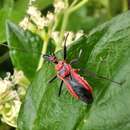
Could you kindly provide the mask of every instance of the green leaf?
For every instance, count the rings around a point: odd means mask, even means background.
[[[6,36],[5,34],[6,30],[5,26],[6,24],[6,20],[9,19],[17,23],[24,17],[27,7],[28,3],[28,0],[15,0],[17,1],[13,0],[1,0],[0,3],[0,42],[2,42],[6,41]]]
[[[123,10],[124,5],[124,1],[122,0],[109,0],[108,2],[110,14],[112,16],[114,16],[122,12]],[[119,4],[118,5],[118,6],[115,5]]]
[[[34,3],[35,6],[42,10],[43,9],[47,7],[53,3],[53,0],[36,0]]]
[[[89,0],[91,1],[89,1],[83,6],[79,9],[72,13],[70,17],[69,18],[69,24],[67,25],[67,29],[70,30],[72,30],[76,32],[76,31],[83,30],[87,33],[91,31],[93,28],[109,19],[109,15],[110,15],[108,11],[108,8],[106,4],[107,1]],[[74,22],[76,21],[78,20],[78,22]]]
[[[41,51],[42,47],[43,44],[41,39],[39,37],[32,33],[28,31],[25,31],[20,28],[16,25],[11,22],[8,21],[7,24],[7,38],[9,45],[10,49],[10,53],[11,59],[13,63],[13,64],[17,69],[22,70],[23,70],[24,74],[31,80],[32,80],[35,74],[39,61]]]
[[[92,78],[87,78],[93,89],[94,101],[91,106],[84,103],[75,99],[69,94],[64,86],[61,97],[57,97],[58,92],[59,80],[49,84],[47,82],[54,73],[54,66],[50,64],[45,63],[42,68],[37,74],[31,85],[28,90],[26,95],[25,100],[21,108],[18,120],[18,129],[21,130],[85,130],[130,130],[130,100],[129,102],[130,94],[130,68],[129,70],[130,62],[130,24],[130,12],[126,12],[126,13],[114,18],[110,21],[96,28],[86,37],[81,38],[68,49],[68,56],[69,60],[79,55],[80,51],[80,62],[79,66],[86,67],[95,72],[99,75],[105,76],[119,82],[126,81],[121,86],[113,83],[109,81],[96,79]]]
[[[12,128],[6,124],[2,122],[0,122],[0,130],[10,130]]]
[[[87,32],[91,30],[93,28],[99,24],[98,19],[96,17],[87,15],[87,11],[86,6],[83,6],[83,7],[71,14],[70,18],[69,19],[69,24],[67,25],[67,29],[70,30],[72,30],[76,32],[76,31],[83,30]],[[74,22],[78,19],[80,19],[80,21],[76,22]]]

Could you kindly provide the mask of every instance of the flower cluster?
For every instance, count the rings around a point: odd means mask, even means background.
[[[70,45],[73,41],[74,42],[82,36],[84,35],[83,30],[78,31],[77,33],[75,33],[71,31],[69,31],[65,32],[64,36],[65,38],[68,33],[69,33],[66,43],[66,45]],[[54,40],[55,44],[58,43],[59,39],[60,32],[56,31],[54,32],[52,32],[51,38]],[[64,45],[64,41],[63,40],[62,45]]]
[[[26,76],[24,76],[22,71],[17,71],[15,70],[13,75],[12,75],[9,73],[7,73],[7,75],[4,79],[0,78],[0,115],[2,115],[2,116],[1,120],[11,126],[16,127],[16,123],[17,119],[21,104],[22,98],[24,97],[26,90],[27,86],[29,83],[29,81],[24,77]]]
[[[32,5],[34,1],[35,2],[37,0],[29,0],[29,5]]]
[[[36,26],[38,30],[41,30],[45,28],[43,27],[48,27],[48,26],[53,24],[55,20],[55,15],[59,13],[63,10],[65,6],[63,1],[61,0],[56,0],[54,3],[54,9],[55,7],[54,13],[48,11],[48,12],[46,16],[42,16],[41,12],[35,7],[31,4],[30,3],[27,11],[27,16],[25,16],[25,17],[19,24],[24,30],[28,29],[32,31],[33,30],[33,26],[37,25]]]
[[[54,10],[51,12],[46,12],[46,15],[42,14],[42,13],[38,8],[34,7],[32,3],[33,1],[31,0],[30,4],[29,4],[27,12],[27,16],[21,21],[19,25],[25,30],[28,30],[40,36],[40,37],[43,41],[44,42],[41,54],[46,54],[47,50],[47,47],[50,40],[51,39],[56,46],[55,52],[61,49],[64,42],[64,38],[68,32],[69,31],[66,31],[67,24],[69,19],[68,19],[71,13],[86,3],[89,0],[77,1],[77,0],[70,3],[68,1],[60,0],[54,0],[53,4]],[[67,45],[78,39],[79,37],[83,35],[83,33],[81,32],[76,33],[76,34],[70,31],[67,40]],[[37,69],[38,70],[41,68],[42,64],[44,59],[43,59],[41,55]],[[62,21],[61,19],[62,17]]]
[[[55,12],[55,13],[59,13],[65,9],[65,4],[63,0],[55,0],[54,4]]]
[[[24,18],[19,24],[24,30],[29,29],[27,30],[33,31],[34,29],[34,27],[38,29],[39,30],[41,30],[45,28],[43,27],[47,27],[53,23],[54,23],[55,17],[53,13],[49,12],[48,12],[46,16],[42,16],[41,12],[35,7],[31,5],[31,6],[28,7],[27,14],[29,16],[25,16]]]
[[[34,1],[31,0],[27,11],[27,16],[21,21],[19,25],[25,30],[27,29],[31,31],[36,33],[41,36],[42,34],[42,39],[45,40],[45,35],[46,37],[45,33],[47,32],[44,31],[45,27],[48,27],[48,31],[50,26],[51,30],[50,33],[48,37],[50,37],[56,42],[54,43],[59,43],[59,39],[60,35],[59,36],[60,31],[55,31],[55,28],[54,28],[58,19],[59,14],[63,12],[67,7],[67,6],[63,0],[54,0],[53,7],[54,5],[54,12],[52,13],[53,12],[48,12],[46,16],[42,16],[41,12],[37,8],[32,5],[32,2]],[[69,32],[69,36],[67,40],[67,43],[70,43],[80,37],[83,33],[81,31],[76,34],[72,33],[74,32]],[[64,35],[66,35],[65,33]]]

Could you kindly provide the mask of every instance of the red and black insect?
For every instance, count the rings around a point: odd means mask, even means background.
[[[43,55],[43,58],[46,60],[51,62],[55,64],[55,69],[57,73],[58,74],[54,76],[49,82],[50,83],[56,79],[57,77],[62,80],[61,81],[58,97],[59,96],[60,96],[63,84],[63,82],[66,86],[71,95],[78,99],[79,99],[88,104],[91,104],[93,101],[92,88],[86,80],[78,74],[78,69],[73,69],[71,66],[71,64],[76,60],[72,60],[72,62],[70,62],[70,64],[66,62],[67,53],[66,46],[67,35],[65,39],[64,48],[64,60],[58,60],[56,56],[54,54],[52,55],[46,55],[48,54]],[[100,76],[98,76],[93,73],[92,74],[91,72],[92,76],[108,80],[111,80],[109,81],[119,84],[121,84],[117,82],[107,78]]]
[[[56,63],[55,68],[57,72],[57,75],[52,78],[49,82],[51,82],[58,77],[58,78],[62,80],[60,86],[59,92],[59,96],[60,96],[62,88],[63,83],[65,83],[66,86],[71,95],[85,102],[86,103],[92,103],[93,99],[92,93],[92,89],[91,87],[85,79],[78,74],[78,70],[73,69],[71,66],[71,64],[68,64],[66,61],[66,55],[67,57],[66,48],[66,41],[67,37],[66,36],[64,47],[64,60],[60,60],[59,62],[55,55],[43,55],[44,58],[49,61],[54,63],[55,65]]]
[[[88,82],[82,77],[78,74],[79,69],[74,69],[70,66],[74,63],[77,62],[77,59],[72,60],[70,63],[67,63],[66,61],[67,53],[66,42],[68,35],[67,35],[65,39],[64,46],[64,60],[58,60],[57,58],[54,54],[52,55],[46,55],[48,54],[43,55],[43,58],[46,60],[51,62],[55,64],[55,70],[57,71],[57,75],[56,75],[48,82],[50,83],[56,79],[57,78],[61,79],[61,82],[58,96],[60,96],[63,84],[64,82],[66,86],[71,95],[78,99],[79,99],[88,104],[91,104],[93,101],[92,89]],[[95,78],[108,80],[117,84],[121,85],[124,81],[120,83],[107,78],[102,76],[99,76],[92,72],[86,69],[85,70],[89,76],[95,77]],[[12,49],[17,49],[14,47],[8,47],[7,45],[3,44],[2,45]],[[24,51],[20,49],[19,49],[17,50]],[[80,70],[82,70],[81,68]]]

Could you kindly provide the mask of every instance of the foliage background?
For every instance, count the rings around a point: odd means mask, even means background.
[[[25,14],[27,7],[28,0],[19,0],[15,1],[1,0],[0,3],[0,43],[12,42],[11,46],[18,48],[23,49],[25,41],[22,39],[28,39],[27,44],[32,43],[25,46],[26,54],[16,50],[16,54],[11,53],[11,60],[8,51],[8,49],[2,46],[0,48],[0,76],[4,77],[7,71],[13,72],[13,65],[19,69],[22,69],[28,78],[33,81],[28,91],[18,119],[18,126],[19,130],[44,130],[62,129],[73,130],[77,129],[84,130],[97,130],[101,129],[106,130],[117,130],[126,130],[130,129],[130,107],[129,96],[130,90],[129,86],[130,73],[129,69],[130,63],[130,19],[130,12],[124,12],[128,10],[129,5],[127,0],[91,0],[84,6],[72,14],[66,29],[76,32],[83,29],[87,35],[79,40],[68,48],[68,61],[76,57],[82,48],[84,51],[80,58],[79,65],[73,67],[86,67],[100,75],[112,78],[113,80],[120,81],[127,80],[121,87],[110,82],[94,79],[90,77],[86,77],[93,87],[95,100],[92,106],[88,106],[74,99],[64,90],[62,97],[59,99],[56,94],[58,90],[56,86],[59,86],[59,81],[53,83],[49,89],[48,86],[47,81],[54,72],[52,64],[45,63],[40,71],[35,75],[36,66],[39,55],[33,53],[34,46],[39,53],[41,48],[39,45],[41,41],[39,37],[35,36],[29,32],[24,32],[17,26],[14,23],[18,24]],[[52,4],[53,0],[37,0],[35,4],[40,10],[48,9],[48,6]],[[0,130],[8,130],[15,129],[1,123]],[[11,20],[15,23],[8,22],[5,27],[6,20]],[[6,34],[6,26],[8,29],[8,37]],[[56,54],[60,57],[62,56],[61,52]],[[28,62],[29,68],[25,67]],[[117,15],[123,13],[122,15],[115,17]],[[32,74],[36,78],[32,79]],[[35,60],[35,64],[31,62]],[[80,21],[76,22],[78,18]],[[24,34],[25,38],[22,37]],[[31,119],[31,121],[27,121]]]

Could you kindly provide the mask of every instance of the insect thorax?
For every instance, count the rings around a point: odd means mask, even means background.
[[[59,61],[57,65],[55,67],[56,71],[57,69],[57,74],[63,78],[69,75],[71,70],[72,69],[70,65],[63,61]]]

